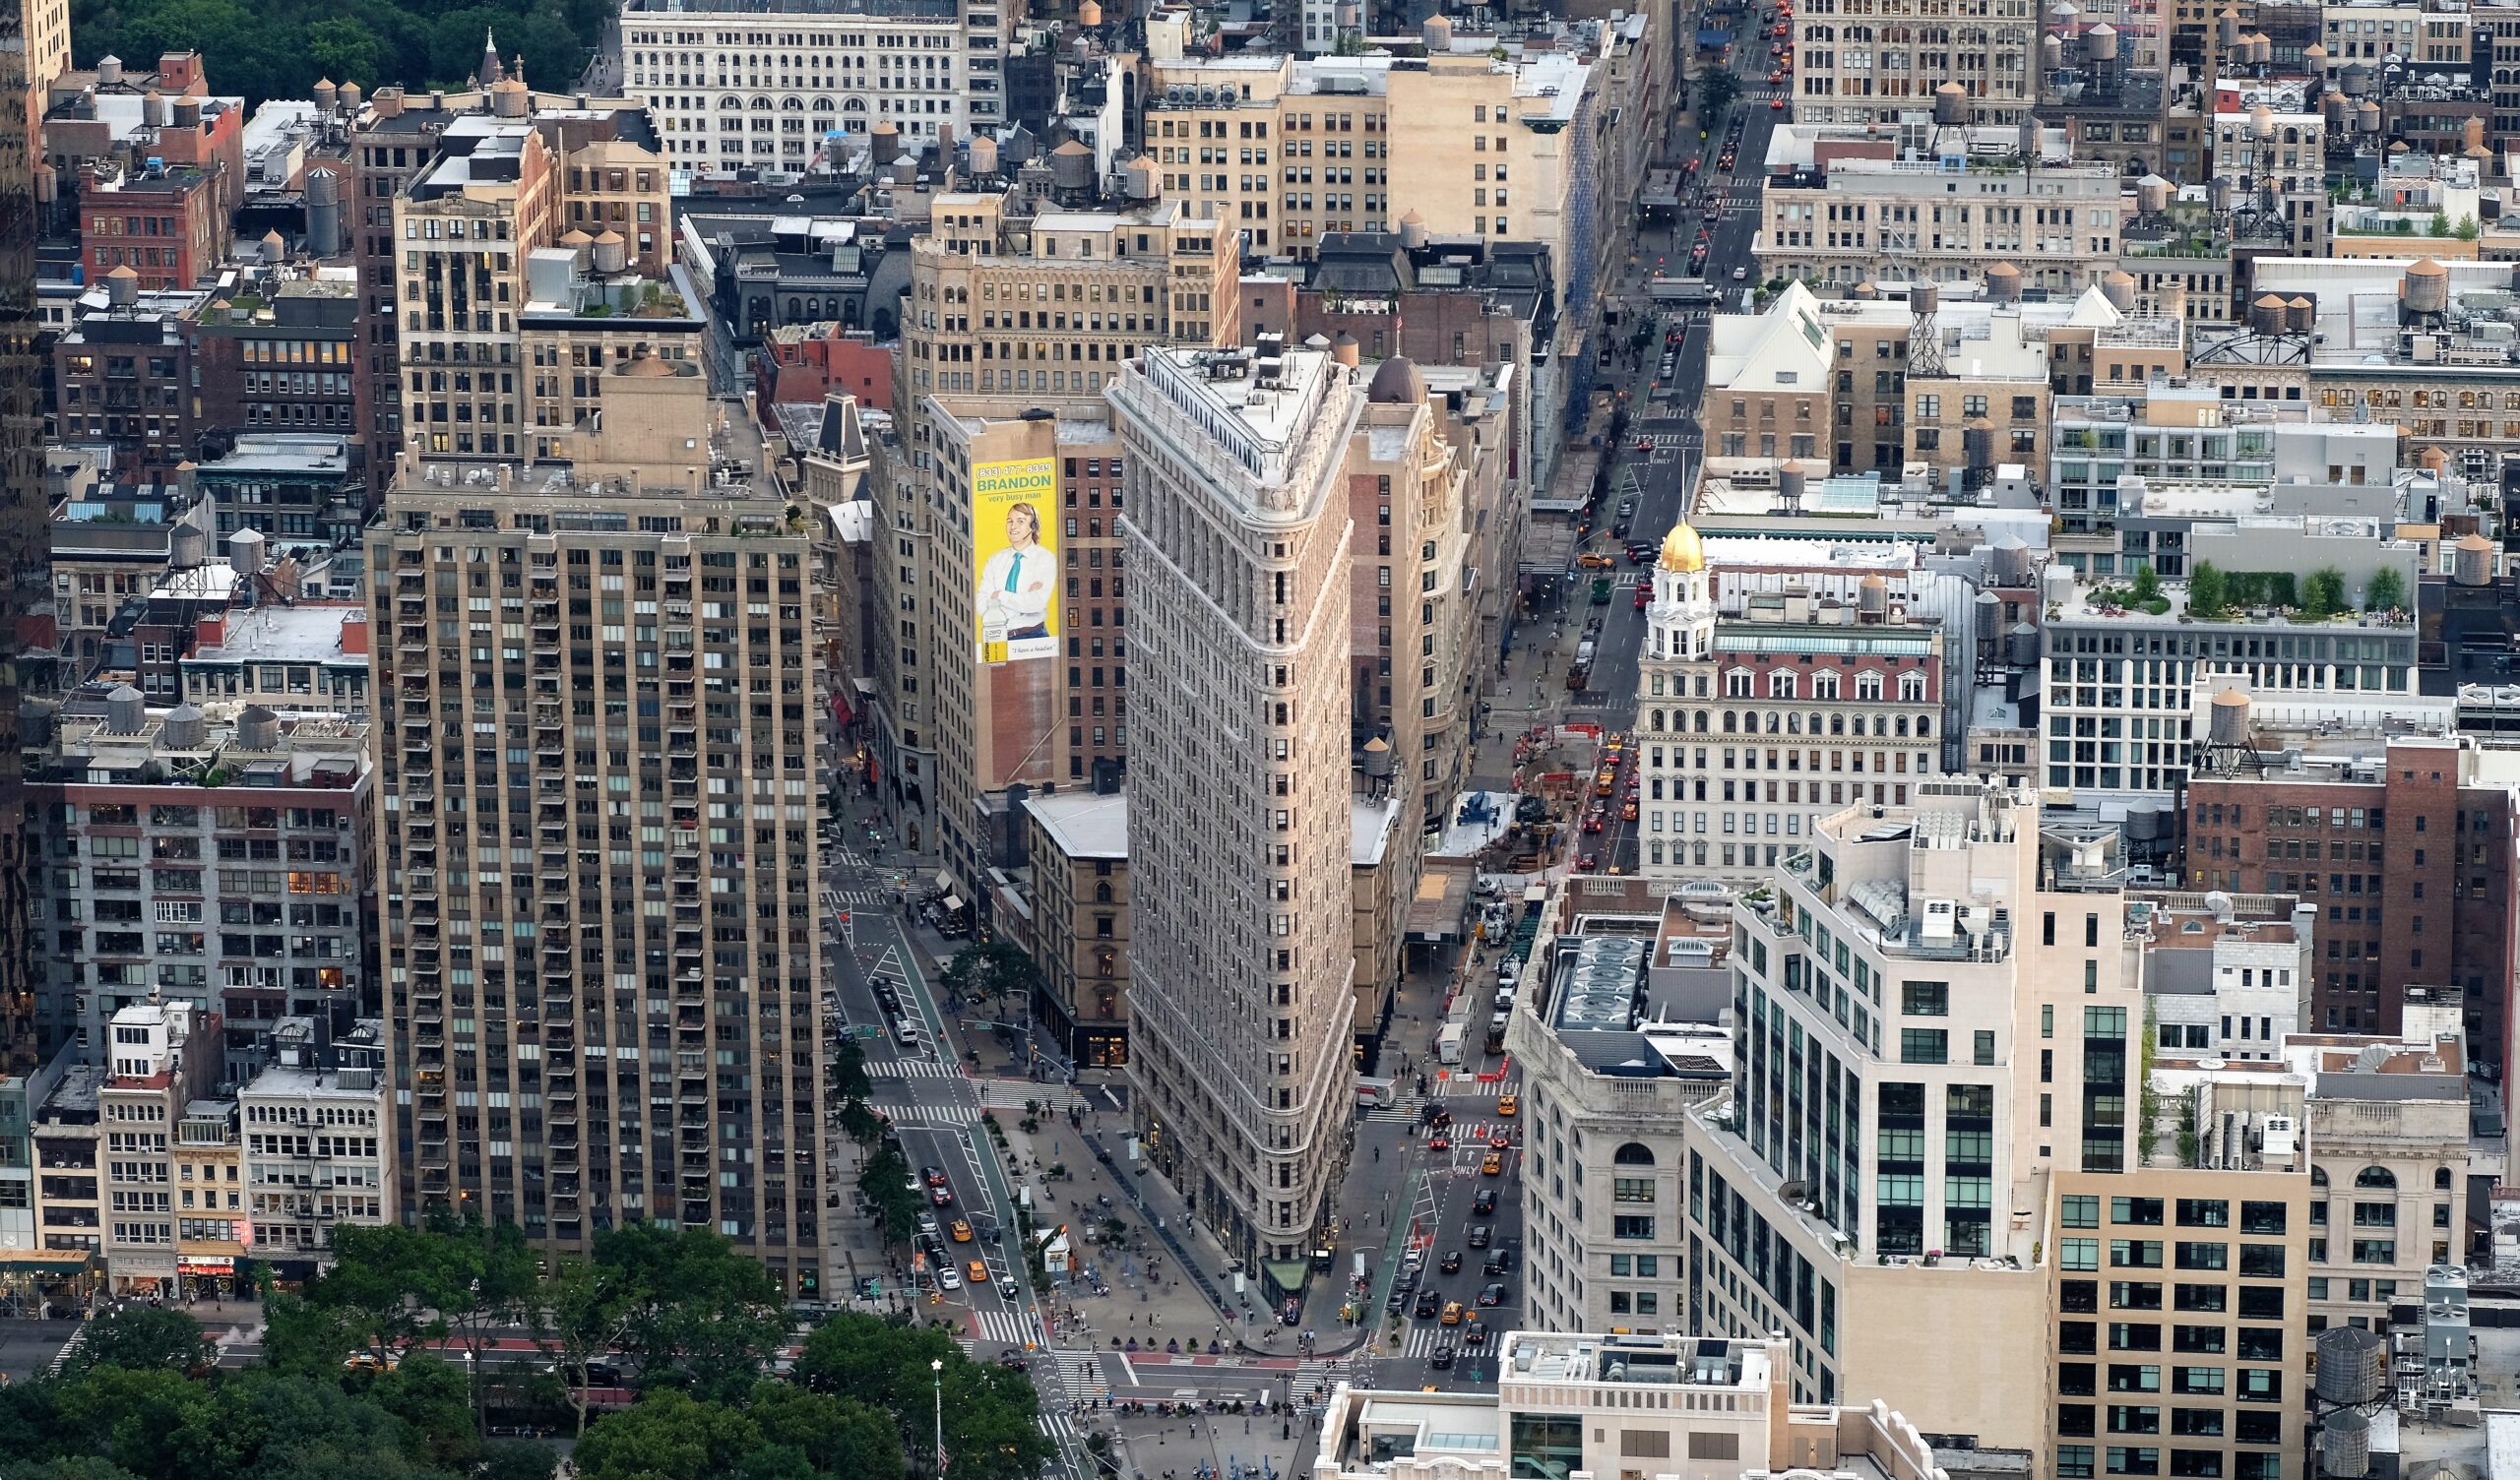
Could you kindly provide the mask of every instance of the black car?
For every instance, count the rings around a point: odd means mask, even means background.
[[[1509,1248],[1500,1248],[1491,1252],[1482,1264],[1482,1274],[1497,1275],[1510,1272],[1516,1263],[1515,1251]]]
[[[1501,1282],[1492,1282],[1483,1286],[1479,1294],[1477,1304],[1482,1307],[1494,1307],[1504,1305],[1507,1299],[1507,1286]]]
[[[1395,1288],[1387,1298],[1386,1308],[1389,1313],[1398,1315],[1408,1307],[1409,1295],[1407,1291]]]
[[[1475,1214],[1485,1215],[1494,1213],[1497,1205],[1497,1197],[1494,1187],[1483,1187],[1479,1190],[1474,1199],[1472,1209]]]
[[[1463,1255],[1458,1251],[1449,1251],[1443,1255],[1438,1266],[1440,1271],[1447,1274],[1460,1272],[1463,1262]]]
[[[1469,1230],[1467,1238],[1468,1246],[1473,1249],[1486,1249],[1491,1241],[1491,1231],[1487,1225],[1473,1225]]]
[[[1429,1367],[1434,1370],[1448,1370],[1453,1367],[1457,1352],[1452,1345],[1446,1343],[1435,1348],[1429,1355]]]
[[[1418,1319],[1429,1319],[1436,1316],[1440,1309],[1440,1298],[1437,1292],[1432,1289],[1426,1289],[1418,1292],[1415,1301],[1414,1314]]]

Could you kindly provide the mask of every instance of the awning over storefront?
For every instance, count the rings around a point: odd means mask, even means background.
[[[1703,49],[1721,49],[1730,45],[1732,39],[1732,33],[1725,29],[1702,28],[1698,33],[1697,44]]]
[[[1272,1286],[1274,1298],[1281,1300],[1300,1295],[1309,1273],[1308,1264],[1302,1261],[1275,1261],[1266,1263],[1262,1266]]]
[[[943,901],[943,908],[950,913],[960,911],[964,906],[964,902],[958,895],[948,893]]]
[[[35,1275],[74,1275],[89,1271],[96,1262],[93,1257],[70,1251],[46,1250],[0,1251],[0,1277]]]
[[[955,887],[955,880],[950,871],[940,870],[934,881],[936,888],[942,892],[952,892]]]

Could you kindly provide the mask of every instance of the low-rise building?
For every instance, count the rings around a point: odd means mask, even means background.
[[[1122,795],[1076,791],[1030,797],[1023,804],[1031,878],[1028,950],[1041,977],[1034,1011],[1043,1032],[1077,1069],[1120,1069],[1127,1064],[1128,898],[1126,801]]]
[[[1311,1480],[1499,1480],[1508,1475],[1738,1475],[1750,1480],[1812,1472],[1889,1476],[1902,1480],[1950,1480],[1932,1444],[1884,1399],[1862,1406],[1811,1405],[1792,1395],[1794,1353],[1782,1338],[1510,1331],[1495,1342],[1495,1391],[1418,1392],[1338,1387],[1326,1407]],[[2011,1454],[2006,1465],[2027,1462],[2028,1454]]]
[[[97,1090],[103,1155],[104,1250],[110,1286],[119,1294],[172,1296],[178,1288],[173,1143],[188,1107],[209,1097],[223,1068],[218,1015],[196,1011],[191,1003],[150,1001],[127,1006],[111,1016],[99,1053],[105,1073]]]
[[[330,1232],[339,1224],[379,1226],[396,1220],[395,1152],[380,1022],[361,1018],[337,1037],[330,1032],[331,1018],[283,1019],[271,1028],[271,1061],[236,1092],[236,1118],[243,1138],[242,1170],[253,1249],[284,1278],[305,1278],[330,1262]]]
[[[1846,286],[1866,282],[1976,280],[1991,263],[2019,264],[2019,282],[2058,293],[2077,293],[2117,267],[2122,219],[2132,215],[2115,165],[2073,161],[2062,129],[2042,131],[2038,166],[2024,168],[2018,129],[1933,130],[1919,112],[1892,131],[1805,123],[1779,127],[1771,138],[1761,202],[1763,219],[1753,246],[1759,277]],[[1937,153],[1931,135],[1965,136]]]

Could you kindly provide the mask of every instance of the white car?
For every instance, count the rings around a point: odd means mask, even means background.
[[[1746,267],[1736,267],[1732,274],[1732,280],[1740,281],[1746,280]]]
[[[939,1263],[936,1269],[937,1286],[942,1290],[953,1291],[963,1288],[963,1277],[950,1263]]]

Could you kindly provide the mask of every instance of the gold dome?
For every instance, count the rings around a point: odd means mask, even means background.
[[[1674,525],[1663,542],[1658,563],[1660,570],[1675,573],[1693,573],[1705,569],[1705,558],[1700,535],[1689,524],[1683,522]]]

